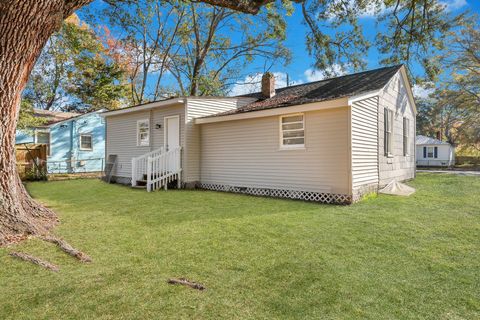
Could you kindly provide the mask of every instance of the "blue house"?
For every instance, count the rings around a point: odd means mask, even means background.
[[[105,153],[105,128],[104,119],[98,114],[103,111],[96,111],[84,114],[77,114],[67,113],[61,116],[58,112],[53,118],[49,118],[47,125],[40,127],[34,128],[25,132],[17,131],[16,140],[17,144],[24,143],[47,144],[48,148],[47,167],[48,173],[67,173],[98,172],[103,170]]]
[[[34,109],[33,112],[34,117],[43,119],[43,123],[39,126],[34,128],[30,128],[27,130],[16,130],[16,144],[49,144],[49,126],[55,123],[69,119],[80,115],[79,113],[67,112],[55,111],[38,109]]]

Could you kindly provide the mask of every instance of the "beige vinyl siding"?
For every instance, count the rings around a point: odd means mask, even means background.
[[[351,107],[351,126],[352,170],[352,187],[354,195],[359,195],[364,192],[366,187],[371,186],[377,187],[378,183],[378,101],[378,96],[354,102]]]
[[[159,107],[152,110],[152,120],[153,142],[153,146],[152,150],[157,149],[164,146],[164,136],[166,128],[165,126],[164,117],[179,116],[180,128],[180,144],[183,148],[185,145],[185,109],[184,104],[178,104],[178,105],[163,107]],[[161,124],[161,129],[155,129],[155,125]]]
[[[278,116],[210,123],[201,125],[201,183],[246,187],[269,188],[345,194],[350,194],[349,175],[350,160],[349,151],[349,112],[347,107],[318,111],[305,112],[305,149],[295,150],[280,150],[280,125]]]
[[[107,134],[106,139],[106,159],[110,155],[117,155],[117,163],[114,174],[115,176],[126,177],[131,177],[131,158],[138,156],[150,151],[150,146],[137,146],[137,137],[136,133],[137,127],[137,120],[149,119],[149,111],[144,111],[142,112],[128,113],[128,114],[109,117],[106,117]]]
[[[237,99],[224,99],[218,98],[214,99],[198,98],[187,98],[186,138],[186,146],[184,155],[186,160],[185,162],[184,175],[184,182],[198,182],[200,178],[200,125],[196,125],[194,122],[196,118],[207,116],[231,110],[244,105],[252,101],[252,99],[245,99],[241,98]]]
[[[379,185],[384,186],[394,179],[398,181],[401,181],[413,178],[415,174],[415,117],[413,107],[409,101],[407,91],[400,72],[398,72],[381,92],[379,96],[378,129],[379,143]],[[393,111],[392,157],[385,156],[384,151],[384,109],[385,107]],[[403,117],[410,119],[408,156],[403,156]]]
[[[114,176],[131,178],[131,162],[133,157],[137,157],[162,146],[164,142],[164,116],[180,115],[180,129],[181,145],[184,141],[183,137],[185,119],[184,104],[177,104],[179,105],[161,107],[146,111],[133,112],[106,117],[107,134],[106,141],[106,158],[109,155],[117,155],[117,164]],[[150,119],[150,146],[137,146],[137,120]],[[162,129],[155,129],[156,124],[162,124]]]

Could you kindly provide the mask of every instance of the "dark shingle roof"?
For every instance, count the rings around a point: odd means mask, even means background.
[[[352,96],[383,88],[402,66],[402,65],[391,66],[377,69],[323,80],[309,83],[276,89],[276,94],[274,97],[265,99],[260,92],[240,96],[243,97],[257,98],[258,100],[240,108],[222,113],[217,114],[212,116],[220,116],[241,113],[298,105]]]

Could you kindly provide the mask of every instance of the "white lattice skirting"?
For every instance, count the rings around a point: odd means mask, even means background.
[[[213,184],[205,184],[201,183],[200,188],[208,190],[217,191],[230,192],[254,195],[257,196],[263,196],[301,200],[319,202],[333,204],[348,204],[352,203],[352,198],[350,195],[340,194],[323,193],[307,191],[303,191],[279,189],[258,188],[248,187],[243,187],[223,185]]]

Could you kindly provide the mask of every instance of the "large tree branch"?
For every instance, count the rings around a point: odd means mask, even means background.
[[[92,2],[94,0],[65,0],[65,3],[63,13],[63,18],[67,18],[69,16],[75,11],[80,8]]]
[[[261,7],[267,4],[276,1],[274,0],[194,0],[190,2],[202,2],[210,4],[216,6],[228,8],[233,10],[251,14],[257,14]]]

